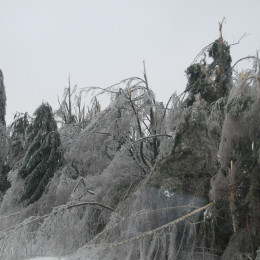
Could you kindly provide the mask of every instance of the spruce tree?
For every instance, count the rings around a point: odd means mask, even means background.
[[[3,80],[4,78],[3,79],[3,74],[0,68],[0,123],[4,125],[5,127],[6,123],[5,121],[6,109],[6,97],[5,88]]]
[[[10,126],[10,130],[11,134],[10,139],[10,156],[9,161],[13,159],[15,161],[19,160],[23,157],[25,152],[25,148],[27,129],[29,125],[30,119],[30,117],[27,112],[25,113],[21,113],[17,112],[14,117],[14,120]]]
[[[27,151],[23,159],[22,165],[19,171],[21,178],[25,180],[24,185],[24,192],[21,198],[21,201],[28,200],[28,204],[38,200],[42,195],[49,181],[53,176],[58,166],[60,166],[63,158],[62,154],[60,137],[51,107],[48,103],[43,103],[34,113],[35,118],[32,121],[27,130]]]
[[[6,161],[6,157],[8,152],[8,137],[6,131],[6,124],[5,120],[6,110],[6,97],[3,74],[0,68],[0,192],[4,192],[8,189],[10,185],[7,179],[7,169],[4,163]]]
[[[195,100],[195,95],[200,93],[202,98],[209,104],[217,100],[222,97],[227,97],[231,88],[232,76],[231,64],[232,60],[230,53],[230,45],[221,38],[216,40],[208,47],[206,52],[203,52],[204,55],[201,59],[199,63],[195,63],[189,66],[186,71],[186,74],[188,78],[188,83],[185,91],[189,93],[189,97],[187,100],[187,104],[188,106],[192,105]],[[206,62],[207,58],[211,58],[213,61],[209,64]]]

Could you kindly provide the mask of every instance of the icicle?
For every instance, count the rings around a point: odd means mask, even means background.
[[[252,141],[252,152],[254,149],[254,141]]]

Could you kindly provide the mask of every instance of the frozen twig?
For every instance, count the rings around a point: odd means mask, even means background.
[[[159,136],[163,137],[167,137],[171,138],[173,137],[172,135],[164,134],[155,134],[157,135],[152,135],[144,137],[141,138],[131,143],[125,150],[126,151],[132,147],[133,145],[146,139],[154,138],[161,137]]]
[[[44,216],[32,216],[17,226],[10,227],[9,230],[15,231],[27,225],[35,222],[46,218],[50,216],[55,215],[60,212],[77,207],[90,205],[102,207],[111,211],[116,211],[116,210],[108,206],[98,202],[83,202],[79,203],[70,205],[63,205],[57,208],[54,208],[54,209],[51,213],[43,215]],[[17,212],[17,214],[20,214],[22,212]],[[11,216],[7,216],[5,217],[9,217]]]
[[[235,62],[233,66],[231,67],[230,71],[233,70],[234,67],[240,62],[247,59],[254,59],[260,61],[260,59],[258,57],[252,56],[247,56],[245,57],[244,57]]]
[[[171,226],[181,222],[190,217],[200,212],[213,205],[215,203],[211,202],[213,203],[210,203],[185,215],[180,218],[176,219],[173,221],[166,224],[162,226],[147,232],[145,232],[137,236],[131,238],[127,240],[122,241],[114,244],[110,244],[105,247],[104,250],[106,250],[110,248],[118,247],[118,246],[126,244],[143,238],[147,236],[151,235],[164,229]]]
[[[126,199],[129,194],[131,189],[136,181],[140,179],[140,177],[138,177],[134,179],[130,185],[122,200],[123,201]]]
[[[65,209],[70,209],[76,207],[88,205],[94,205],[102,207],[112,211],[116,211],[116,210],[108,206],[98,202],[84,202],[80,203],[67,206]]]
[[[232,46],[240,44],[241,40],[247,36],[249,35],[245,33],[239,38],[239,40],[238,41],[229,45],[230,46]]]
[[[0,220],[6,219],[17,215],[21,214],[21,211],[18,211],[18,212],[5,216],[0,216]]]
[[[94,237],[94,239],[93,239],[86,244],[88,245],[93,243],[104,234],[114,229],[123,223],[128,220],[133,219],[140,216],[145,215],[148,213],[158,212],[161,211],[177,209],[182,208],[195,208],[197,209],[199,207],[188,205],[183,205],[181,206],[176,206],[163,208],[151,210],[142,210],[138,212],[132,216],[121,219],[119,222],[105,229]]]
[[[75,187],[72,192],[72,194],[75,192],[80,183],[81,181],[86,189],[86,184],[82,176],[77,183]],[[87,193],[88,192],[93,195],[94,195],[94,192],[87,189]]]

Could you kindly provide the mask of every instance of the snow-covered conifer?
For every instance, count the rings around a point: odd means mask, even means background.
[[[35,117],[28,128],[28,136],[26,141],[27,151],[23,159],[22,165],[19,171],[21,178],[25,179],[24,186],[24,192],[20,200],[29,200],[29,204],[39,199],[44,191],[46,186],[53,175],[58,166],[61,165],[63,155],[62,157],[60,136],[58,132],[56,122],[55,122],[52,110],[48,103],[43,103],[34,113]]]
[[[5,120],[6,110],[6,97],[5,88],[3,80],[3,74],[1,70],[0,71],[0,124],[1,122],[4,126],[6,124]]]

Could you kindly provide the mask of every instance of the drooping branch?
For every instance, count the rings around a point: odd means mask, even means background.
[[[76,207],[90,205],[98,206],[102,207],[111,211],[116,211],[116,210],[108,206],[98,202],[84,202],[80,203],[67,206],[64,210],[69,209]]]
[[[238,41],[229,45],[230,46],[232,46],[240,44],[240,42],[241,42],[243,38],[244,38],[249,34],[244,33],[239,39]]]
[[[202,211],[208,208],[214,204],[213,202],[212,202],[187,214],[177,219],[162,226],[147,232],[145,232],[137,236],[131,238],[127,240],[126,240],[113,244],[108,245],[103,249],[106,250],[110,248],[114,248],[131,242],[136,241],[153,234],[162,230],[166,228],[177,224],[183,221],[192,216],[197,214]]]
[[[252,56],[247,56],[245,57],[244,57],[235,62],[233,66],[232,66],[230,70],[233,70],[236,65],[240,62],[247,59],[254,59],[260,62],[260,59],[258,57]]]
[[[71,209],[77,207],[90,205],[95,206],[99,206],[101,207],[115,212],[116,210],[108,206],[98,202],[83,202],[79,203],[70,205],[63,205],[56,208],[51,213],[43,215],[44,216],[33,216],[23,222],[19,225],[17,226],[9,227],[9,230],[15,231],[27,225],[46,218],[66,210]],[[22,213],[21,211],[20,211],[13,214],[7,216],[3,216],[0,220],[8,218]]]
[[[109,232],[110,231],[114,230],[114,229],[122,224],[127,221],[143,215],[147,215],[149,213],[154,213],[162,211],[168,211],[176,209],[185,208],[198,209],[198,207],[190,205],[180,205],[182,206],[177,206],[161,208],[157,209],[145,210],[141,210],[139,211],[135,214],[129,217],[126,217],[122,219],[117,223],[105,229],[101,232],[96,235],[91,241],[89,241],[85,247],[93,243],[104,234]]]

